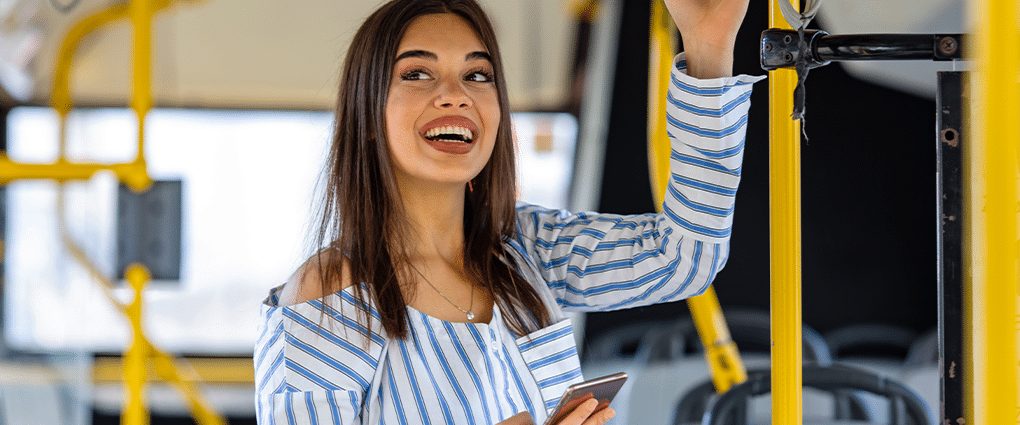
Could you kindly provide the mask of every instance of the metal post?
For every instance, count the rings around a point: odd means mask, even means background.
[[[962,72],[939,72],[938,77],[937,106],[937,206],[938,297],[939,357],[941,374],[940,403],[941,407],[939,423],[967,423],[963,410],[963,380],[965,365],[963,354],[963,282],[961,248],[963,227],[961,173],[961,151],[967,140],[962,132],[963,110]]]
[[[999,424],[1016,423],[1020,397],[1018,393],[1018,307],[1017,287],[1020,282],[1020,170],[1020,4],[1015,0],[970,0],[971,24],[976,31],[965,52],[975,65],[968,89],[973,94],[967,130],[971,141],[964,148],[965,228],[964,252],[966,268],[964,274],[971,295],[970,326],[972,349],[966,352],[972,360],[972,385],[967,412],[968,424]]]
[[[802,397],[801,294],[801,224],[800,181],[800,141],[799,122],[789,119],[793,108],[793,92],[798,77],[792,69],[780,69],[769,72],[770,104],[770,145],[769,164],[770,172],[771,298],[772,381],[772,424],[798,425],[802,423],[803,415]],[[791,28],[780,12],[778,1],[788,0],[770,0],[769,15],[770,28]],[[799,10],[799,0],[793,0],[792,5]]]

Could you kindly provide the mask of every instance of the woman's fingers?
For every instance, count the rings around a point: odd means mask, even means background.
[[[586,421],[597,406],[598,402],[596,399],[592,398],[580,404],[556,425],[582,425]]]
[[[615,411],[611,408],[607,407],[591,415],[582,425],[601,425],[606,423],[610,419],[615,416]]]
[[[592,398],[579,405],[561,421],[556,425],[602,425],[615,415],[613,409],[606,407],[596,412],[595,411],[599,406],[599,400]]]

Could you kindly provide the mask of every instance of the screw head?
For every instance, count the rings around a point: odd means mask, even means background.
[[[951,55],[955,53],[958,49],[958,45],[956,41],[953,37],[947,36],[941,39],[939,43],[939,48],[942,54]]]
[[[773,47],[772,43],[767,42],[763,47],[764,51],[768,52],[772,51]]]
[[[789,52],[786,52],[783,57],[785,62],[790,63],[792,63],[794,60],[793,54]]]

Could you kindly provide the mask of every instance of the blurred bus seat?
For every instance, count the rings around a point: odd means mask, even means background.
[[[702,346],[692,319],[686,316],[673,321],[635,323],[612,330],[591,344],[581,368],[587,378],[623,371],[631,377],[612,403],[617,415],[609,424],[639,423],[645,425],[668,425],[674,413],[666,406],[675,406],[680,398],[699,382],[709,377],[710,372],[704,358]],[[768,367],[770,362],[769,349],[770,344],[769,315],[768,311],[743,309],[725,309],[724,313],[732,339],[738,344],[745,367]],[[825,364],[831,363],[831,354],[823,338],[809,326],[805,325],[802,330],[805,360]]]
[[[835,361],[840,364],[853,366],[902,382],[919,395],[926,403],[928,420],[935,420],[937,416],[934,407],[939,405],[938,385],[938,347],[937,337],[932,330],[920,336],[913,330],[902,326],[873,323],[859,323],[841,327],[826,333],[825,338],[833,350]],[[883,403],[880,397],[869,394],[862,395],[873,418],[878,422],[889,421],[889,411],[881,407]]]
[[[828,392],[849,391],[862,391],[887,400],[889,421],[871,422],[830,418],[809,418],[806,411],[804,424],[847,425],[861,425],[877,423],[887,423],[895,425],[929,425],[933,424],[927,414],[928,408],[918,394],[899,381],[859,368],[838,364],[829,366],[813,365],[805,365],[803,371],[803,386]],[[748,425],[747,416],[749,404],[756,397],[766,395],[771,391],[771,373],[769,369],[762,369],[749,372],[748,381],[735,386],[728,392],[714,399],[701,423],[707,425]],[[771,422],[771,418],[751,412],[753,418],[751,424],[767,424]],[[805,410],[810,407],[805,399]]]

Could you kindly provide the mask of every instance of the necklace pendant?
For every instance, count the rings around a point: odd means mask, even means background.
[[[467,319],[469,320],[473,320],[475,316],[473,313],[473,312],[468,311],[470,312],[467,312]]]

